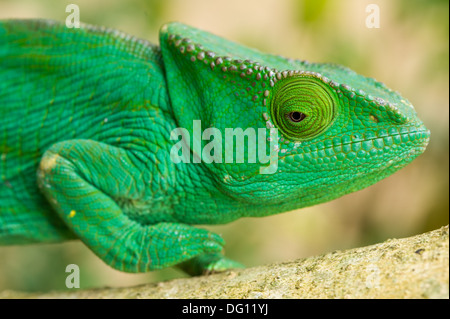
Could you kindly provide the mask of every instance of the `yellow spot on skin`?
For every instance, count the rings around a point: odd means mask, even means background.
[[[69,218],[73,218],[75,216],[76,212],[75,210],[71,210],[69,214]]]
[[[56,154],[54,154],[54,155],[43,158],[40,163],[40,169],[45,172],[47,172],[51,171],[52,168],[56,166],[56,163],[58,155]]]

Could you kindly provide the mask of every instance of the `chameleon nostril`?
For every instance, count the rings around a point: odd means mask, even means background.
[[[370,120],[374,122],[374,123],[378,123],[379,121],[378,117],[375,117],[377,116],[370,114],[372,115],[369,115]]]

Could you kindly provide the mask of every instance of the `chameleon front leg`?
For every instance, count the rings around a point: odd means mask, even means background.
[[[138,199],[143,192],[143,183],[141,179],[141,171],[137,166],[133,153],[129,151],[91,140],[69,140],[55,144],[45,152],[40,162],[37,177],[39,187],[51,205],[69,228],[80,239],[98,256],[109,265],[118,270],[129,272],[142,272],[171,266],[204,254],[220,252],[224,243],[222,237],[203,229],[199,229],[185,224],[172,222],[162,222],[150,225],[142,225],[125,214],[115,200],[120,199]]]

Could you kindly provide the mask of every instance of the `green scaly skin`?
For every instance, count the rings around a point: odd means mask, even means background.
[[[241,265],[221,255],[224,243],[220,236],[192,225],[226,223],[242,217],[265,216],[326,202],[366,187],[388,176],[408,164],[425,150],[430,135],[408,101],[381,83],[357,74],[342,66],[294,60],[263,53],[182,24],[173,23],[163,26],[160,33],[160,47],[117,31],[83,25],[81,29],[69,29],[60,23],[43,20],[0,20],[0,245],[80,239],[107,264],[122,271],[141,272],[177,265],[192,274],[229,269]],[[176,127],[184,128],[193,136],[193,120],[201,120],[202,128],[214,127],[223,132],[228,128],[279,129],[275,148],[278,158],[276,174],[260,174],[261,163],[194,163],[195,150],[190,151],[190,163],[173,163],[169,150],[179,141],[169,138]],[[210,141],[201,140],[201,147]]]

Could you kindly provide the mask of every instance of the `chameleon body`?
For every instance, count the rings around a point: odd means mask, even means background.
[[[141,272],[177,265],[191,274],[228,269],[241,266],[221,254],[225,242],[220,236],[194,225],[227,223],[241,217],[266,216],[328,201],[369,186],[402,168],[425,150],[430,134],[408,101],[378,81],[359,75],[345,67],[290,59],[261,52],[179,23],[170,23],[161,28],[159,46],[114,30],[84,25],[79,29],[70,29],[59,23],[45,20],[0,20],[0,245],[80,239],[107,264],[122,271]],[[257,140],[277,155],[276,164],[220,160],[221,150],[206,147],[212,138],[194,136],[195,121],[201,121],[202,128],[213,128],[223,136],[227,128],[260,129],[268,134]],[[188,160],[175,162],[171,156],[174,145],[182,141],[188,149]],[[173,138],[173,130],[180,127],[191,139]],[[249,159],[250,144],[244,144],[244,158]],[[238,142],[234,141],[232,155],[237,156]],[[264,167],[272,172],[262,173]]]

